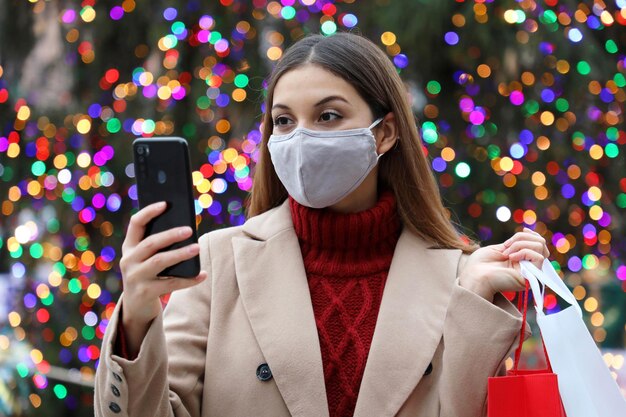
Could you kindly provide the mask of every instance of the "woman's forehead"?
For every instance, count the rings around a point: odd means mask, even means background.
[[[313,105],[323,99],[330,96],[342,96],[350,103],[354,103],[355,100],[362,100],[354,87],[347,81],[327,70],[317,65],[307,64],[291,70],[283,74],[276,83],[273,96],[273,100],[274,104],[281,104],[291,107],[294,105]]]

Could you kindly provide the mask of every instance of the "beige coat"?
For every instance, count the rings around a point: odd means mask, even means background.
[[[236,227],[210,232],[200,237],[201,266],[209,273],[209,278],[195,287],[173,293],[167,307],[152,323],[135,360],[129,361],[112,354],[122,297],[114,311],[104,336],[95,389],[95,415],[99,416],[324,417],[329,416],[319,342],[303,263],[288,204],[285,203]],[[493,304],[458,285],[459,262],[467,258],[460,250],[432,249],[405,229],[399,238],[389,272],[355,410],[355,417],[476,417],[486,415],[487,377],[504,372],[504,361],[517,345],[522,321],[516,308],[499,293]],[[257,367],[268,363],[272,378],[263,382],[257,376]],[[525,339],[530,333],[530,327],[526,327]]]

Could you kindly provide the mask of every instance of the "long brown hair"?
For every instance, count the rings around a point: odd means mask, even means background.
[[[469,239],[467,243],[461,239],[449,217],[449,213],[443,205],[437,184],[423,151],[414,116],[407,98],[406,89],[394,66],[381,49],[365,37],[353,33],[342,32],[329,36],[314,34],[303,38],[287,49],[272,71],[268,83],[259,159],[256,165],[252,190],[248,201],[247,216],[255,216],[280,205],[288,196],[273,167],[267,145],[272,129],[271,111],[275,86],[280,77],[287,72],[305,64],[314,64],[332,72],[352,85],[368,104],[375,118],[381,117],[390,112],[394,113],[400,139],[393,150],[386,153],[379,161],[378,182],[384,187],[393,190],[397,201],[398,212],[403,223],[410,231],[437,247],[446,248],[457,248],[469,253],[476,249],[476,244]]]

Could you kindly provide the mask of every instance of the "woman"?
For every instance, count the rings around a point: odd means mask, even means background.
[[[273,71],[268,86],[261,147],[250,200],[248,221],[242,226],[213,231],[200,237],[198,245],[156,254],[157,250],[187,237],[192,231],[174,229],[143,239],[144,226],[164,208],[154,204],[132,215],[120,262],[125,289],[112,316],[104,338],[96,382],[95,407],[97,416],[268,416],[477,417],[485,414],[487,377],[504,373],[504,361],[519,340],[522,323],[518,310],[499,292],[525,288],[516,263],[525,258],[539,265],[548,254],[544,238],[526,228],[502,244],[479,248],[462,240],[448,219],[422,147],[402,82],[387,56],[369,40],[353,34],[339,33],[329,37],[315,35],[304,38],[288,49]],[[202,272],[194,279],[156,279],[159,270],[200,253]],[[159,296],[174,291],[163,313]]]

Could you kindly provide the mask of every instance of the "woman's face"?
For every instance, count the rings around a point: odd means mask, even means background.
[[[307,64],[289,71],[282,75],[275,85],[271,115],[273,123],[273,134],[279,135],[286,134],[298,127],[324,131],[341,130],[368,127],[373,123],[373,115],[369,107],[353,86],[343,79],[317,65]],[[358,212],[374,206],[377,200],[377,167],[375,167],[357,189],[330,208],[339,212]],[[397,135],[393,113],[389,113],[380,124],[372,129],[376,142],[376,149],[378,154],[384,153],[394,145]]]

